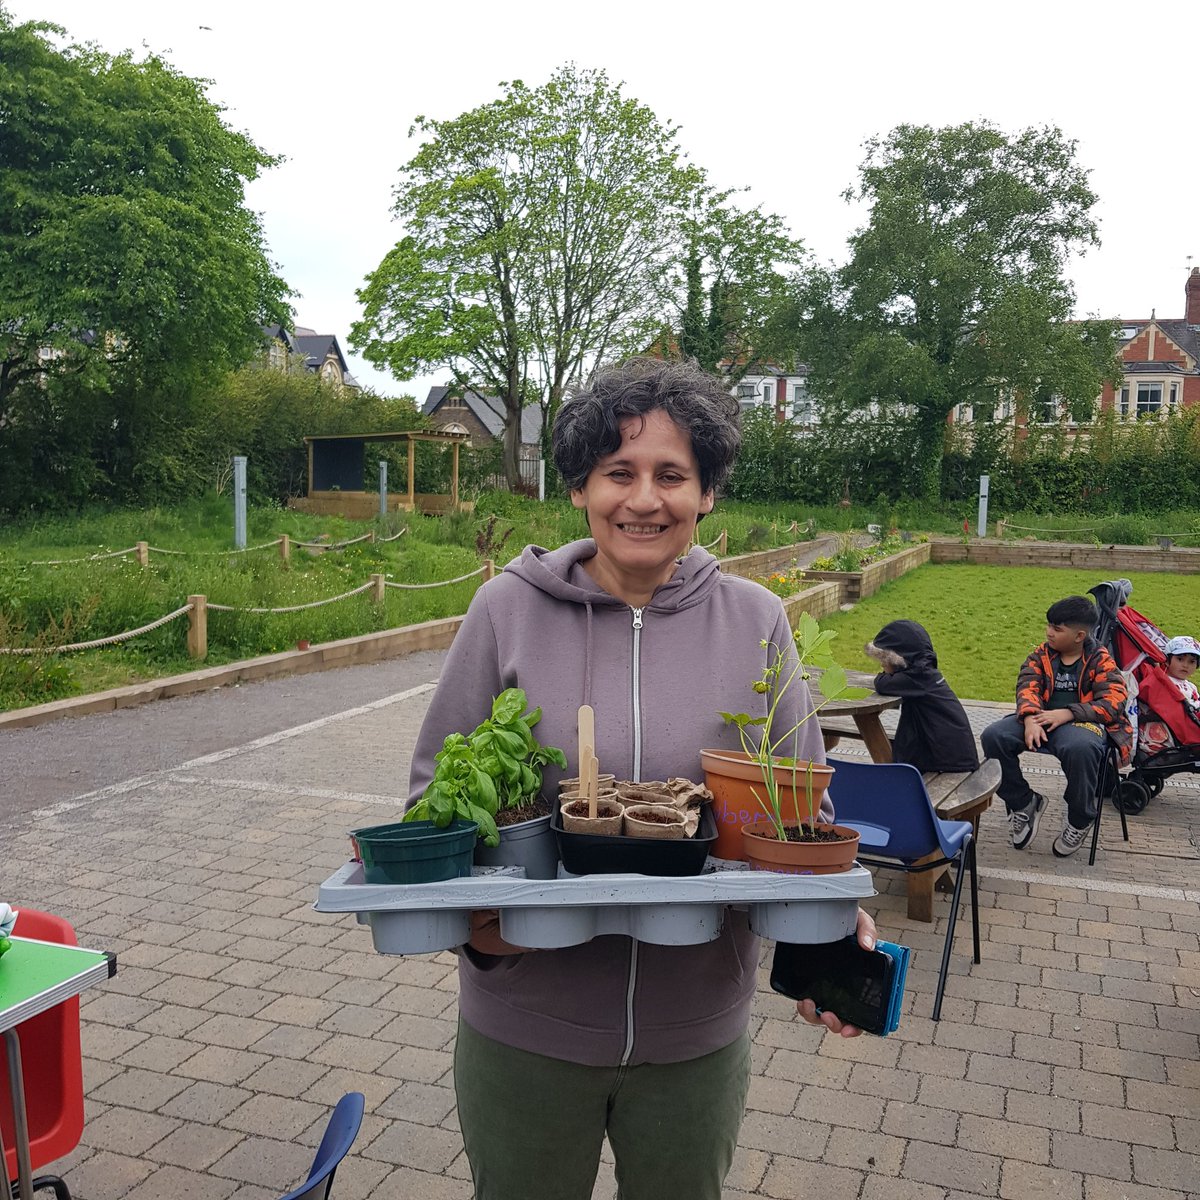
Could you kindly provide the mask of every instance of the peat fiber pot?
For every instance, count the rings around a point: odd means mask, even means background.
[[[767,820],[754,792],[766,800],[766,791],[761,766],[742,751],[710,749],[701,751],[704,782],[713,795],[712,805],[718,832],[711,854],[720,859],[742,860],[746,858],[741,835],[742,827]],[[795,765],[780,765],[775,768],[781,805],[785,814],[796,811],[796,800],[792,787],[793,776],[797,786],[801,814],[808,812],[806,789],[808,763],[800,762]],[[833,767],[814,764],[812,770],[813,806],[817,811],[834,773]]]
[[[769,824],[758,826],[743,826],[741,830],[745,857],[752,869],[794,874],[812,875],[838,873],[850,870],[856,858],[859,842],[859,832],[847,827],[819,823],[815,829],[830,836],[825,840],[809,841],[781,841],[772,834]]]

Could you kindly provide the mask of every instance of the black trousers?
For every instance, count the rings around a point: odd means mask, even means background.
[[[1099,774],[1106,750],[1106,735],[1098,725],[1072,722],[1054,729],[1039,748],[1038,753],[1051,753],[1057,758],[1067,778],[1065,796],[1070,824],[1076,828],[1087,828],[1095,819],[1097,803],[1096,793]],[[997,759],[1001,767],[1001,782],[997,790],[1009,811],[1026,807],[1032,801],[1033,793],[1020,769],[1019,756],[1026,751],[1023,721],[1011,714],[986,727],[981,734],[981,745],[986,756]]]

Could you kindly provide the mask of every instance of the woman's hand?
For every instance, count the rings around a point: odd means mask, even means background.
[[[814,1025],[823,1025],[832,1032],[846,1038],[860,1036],[862,1032],[860,1028],[843,1022],[833,1013],[829,1011],[818,1013],[814,1002],[810,998],[797,1003],[797,1013],[808,1023]],[[865,950],[874,950],[876,942],[876,926],[871,916],[863,910],[859,908],[857,920],[856,935],[859,945]]]
[[[499,910],[475,910],[470,913],[470,924],[471,934],[468,944],[478,952],[494,956],[516,955],[528,952],[527,948],[512,945],[503,940],[500,934]]]

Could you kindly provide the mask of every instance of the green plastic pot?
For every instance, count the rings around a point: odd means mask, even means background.
[[[440,829],[430,821],[417,821],[368,827],[351,832],[364,865],[364,881],[369,884],[409,884],[438,882],[470,875],[478,829],[477,823],[456,819],[448,826]]]

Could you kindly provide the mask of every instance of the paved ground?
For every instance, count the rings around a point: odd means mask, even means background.
[[[3,898],[64,913],[77,925],[83,943],[118,951],[120,973],[85,999],[83,1040],[89,1111],[82,1146],[60,1166],[78,1200],[268,1200],[301,1179],[332,1102],[352,1088],[367,1094],[368,1117],[335,1194],[437,1200],[471,1196],[450,1086],[456,987],[452,955],[390,959],[374,954],[365,928],[311,911],[316,885],[347,857],[346,829],[387,816],[404,794],[408,751],[426,705],[437,656],[409,660],[385,693],[363,667],[287,681],[289,704],[275,704],[270,684],[3,735]],[[934,927],[911,924],[892,882],[872,905],[883,932],[916,950],[902,1028],[888,1039],[831,1039],[795,1020],[791,1004],[760,986],[753,1022],[756,1075],[727,1198],[821,1196],[823,1200],[950,1200],[965,1197],[1166,1200],[1200,1197],[1200,785],[1181,776],[1132,823],[1128,846],[1110,809],[1097,865],[1053,859],[1048,846],[1062,816],[1061,779],[1052,760],[1030,761],[1053,804],[1038,841],[1024,854],[1011,851],[1000,811],[986,814],[980,843],[984,962],[972,967],[961,939],[940,1024],[928,1019],[947,900]],[[134,722],[161,722],[152,751],[130,738]],[[612,1170],[605,1165],[595,1195],[613,1196]],[[993,707],[970,708],[978,727],[995,716]]]

